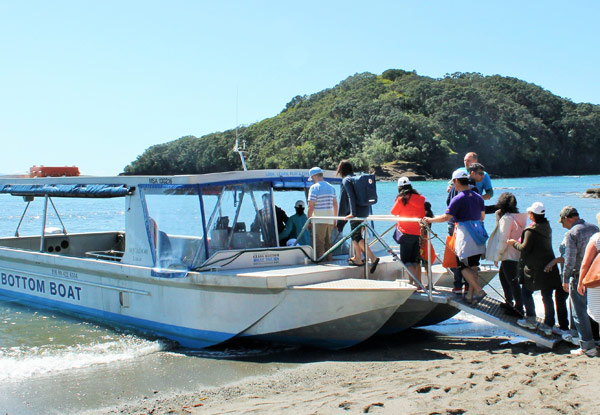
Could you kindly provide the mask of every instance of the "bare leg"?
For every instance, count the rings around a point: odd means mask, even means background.
[[[478,268],[476,267],[472,268],[464,268],[461,272],[466,281],[469,283],[469,291],[466,298],[472,298],[474,293],[480,295],[483,290],[478,281],[478,274],[476,270]]]
[[[408,270],[410,271],[419,282],[422,282],[421,277],[421,268],[420,264],[409,264],[411,265],[407,265]]]
[[[367,255],[364,256],[367,257],[371,260],[372,264],[377,258],[373,253],[368,245],[367,245],[365,250],[365,243],[364,239],[359,242],[360,246],[361,252],[365,252],[366,250]]]
[[[362,256],[363,251],[362,247],[360,243],[353,240],[352,239],[352,243],[354,252],[354,256],[350,258],[355,264],[361,264],[363,263]]]

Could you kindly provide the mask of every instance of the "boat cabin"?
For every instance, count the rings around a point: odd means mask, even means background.
[[[26,206],[13,236],[0,238],[0,247],[41,252],[47,254],[91,259],[152,268],[159,276],[181,276],[191,270],[200,270],[225,266],[243,253],[263,252],[259,259],[269,266],[269,255],[264,255],[264,249],[286,251],[290,248],[280,248],[279,234],[283,231],[275,213],[281,209],[291,216],[294,212],[294,202],[299,199],[305,201],[311,183],[306,170],[257,170],[183,176],[62,177],[26,179],[0,178],[0,193],[23,197]],[[124,230],[69,233],[53,201],[56,198],[95,198],[100,205],[101,199],[124,198]],[[30,206],[37,197],[43,200],[43,212],[34,212],[40,219],[38,235],[24,237],[18,232]],[[294,261],[312,254],[310,246],[295,247]],[[61,228],[51,228],[46,225],[49,214],[57,217]],[[334,184],[341,184],[341,179],[334,177],[334,172],[326,171],[325,180]]]

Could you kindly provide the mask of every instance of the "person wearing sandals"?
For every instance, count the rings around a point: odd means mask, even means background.
[[[526,210],[532,223],[524,229],[521,237],[522,243],[508,238],[507,243],[521,253],[520,264],[520,277],[522,281],[522,287],[521,291],[526,313],[526,318],[518,320],[517,324],[522,327],[534,330],[538,328],[533,292],[541,291],[545,312],[545,321],[539,327],[546,335],[551,335],[555,320],[554,302],[552,297],[554,290],[562,288],[558,267],[553,267],[548,273],[545,269],[546,265],[555,258],[552,246],[552,230],[548,221],[545,216],[545,205],[540,202],[535,202]]]
[[[341,190],[338,216],[345,216],[346,221],[356,217],[363,218],[369,215],[369,206],[361,206],[356,203],[356,194],[353,179],[353,168],[351,163],[347,160],[342,160],[337,167],[336,174],[343,178]],[[365,252],[365,260],[370,259],[371,263],[370,273],[374,273],[381,258],[375,256],[368,245],[365,246],[362,230],[359,230],[352,235],[352,241],[354,256],[348,259],[348,264],[359,266],[364,265],[362,256]],[[363,221],[352,220],[350,223],[351,231],[354,231]]]
[[[524,309],[518,273],[518,263],[521,253],[507,243],[509,239],[518,239],[526,225],[527,221],[527,214],[518,212],[516,197],[512,193],[506,192],[500,195],[496,205],[498,209],[495,214],[496,220],[496,227],[490,236],[486,252],[486,259],[493,261],[497,267],[500,261],[499,276],[504,294],[505,302],[501,304],[507,314],[518,316],[524,316]]]
[[[456,237],[455,247],[460,271],[470,287],[464,300],[474,305],[481,301],[487,295],[479,283],[478,268],[481,255],[485,253],[485,243],[487,236],[483,227],[483,221],[485,217],[485,208],[483,198],[469,187],[469,180],[468,175],[462,168],[453,172],[452,181],[458,193],[451,201],[443,215],[423,218],[423,222],[428,224],[446,222],[453,217],[457,224],[454,233]]]
[[[421,283],[420,246],[420,240],[421,230],[418,222],[397,222],[397,232],[401,235],[397,241],[400,245],[400,256],[402,261],[417,280]],[[401,177],[398,181],[398,195],[391,210],[391,214],[397,216],[405,218],[422,218],[426,216],[425,198],[416,191],[407,177]]]

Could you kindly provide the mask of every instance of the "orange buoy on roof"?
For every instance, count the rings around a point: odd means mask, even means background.
[[[30,177],[50,177],[73,176],[79,176],[80,174],[78,167],[74,166],[50,167],[52,166],[32,166],[30,169]]]

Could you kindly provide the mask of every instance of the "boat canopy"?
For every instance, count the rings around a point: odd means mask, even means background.
[[[29,184],[9,185],[0,185],[0,194],[10,194],[16,196],[35,196],[42,197],[46,195],[53,197],[70,197],[93,198],[104,198],[121,197],[132,194],[135,188],[122,184]]]

